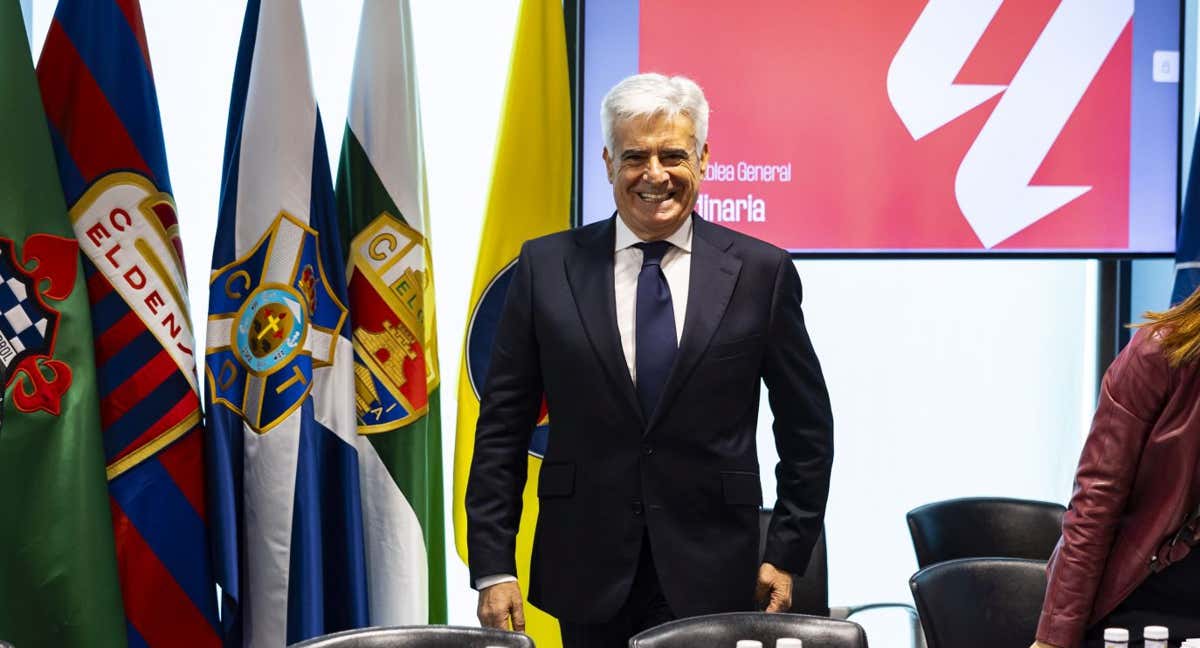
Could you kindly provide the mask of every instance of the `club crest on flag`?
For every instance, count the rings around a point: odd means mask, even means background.
[[[490,363],[491,353],[502,310],[516,266],[515,259],[494,276],[480,296],[469,320],[466,344],[466,361],[468,377],[476,399],[480,399]],[[530,441],[529,454],[539,458],[544,457],[550,429],[547,404],[543,396],[536,425]]]
[[[182,249],[174,201],[170,195],[159,190],[150,179],[136,173],[116,171],[97,180],[70,210],[70,218],[79,235],[81,249],[179,366],[181,373],[195,389],[195,360],[192,329],[189,317]]]
[[[248,253],[231,264],[214,271],[210,279],[211,293],[206,372],[215,401],[235,411],[257,432],[263,435],[298,408],[310,391],[314,369],[333,364],[337,338],[348,314],[328,282],[320,261],[317,232],[286,212],[280,212],[271,227]]]
[[[65,300],[73,290],[76,276],[77,243],[73,240],[46,234],[36,234],[29,237],[23,246],[23,257],[18,260],[14,243],[11,239],[0,237],[0,398],[14,380],[13,403],[18,410],[29,413],[40,410],[57,416],[61,409],[61,399],[71,384],[72,374],[69,365],[53,357],[60,313],[46,303],[46,299]],[[35,263],[32,270],[27,269],[31,263]]]
[[[407,425],[428,413],[428,393],[437,386],[438,377],[430,347],[436,342],[426,339],[425,305],[426,293],[430,291],[426,242],[421,234],[391,214],[382,212],[352,240],[347,270],[350,301],[353,306],[353,339],[358,427],[359,434],[381,433]]]

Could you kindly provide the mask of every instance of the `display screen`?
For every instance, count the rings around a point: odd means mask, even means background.
[[[1166,0],[838,0],[593,0],[583,3],[582,61],[581,222],[594,222],[613,214],[614,202],[602,159],[601,101],[609,89],[626,75],[649,71],[689,76],[702,86],[710,105],[709,164],[696,209],[702,217],[801,254],[973,254],[1162,255],[1174,251],[1177,217],[1180,104],[1180,3]]]

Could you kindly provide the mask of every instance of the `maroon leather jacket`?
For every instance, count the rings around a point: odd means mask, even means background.
[[[1076,473],[1074,493],[1063,521],[1063,535],[1048,565],[1048,584],[1036,638],[1052,645],[1072,648],[1078,645],[1087,627],[1109,613],[1149,576],[1151,558],[1195,510],[1200,489],[1197,465],[1200,460],[1200,362],[1189,362],[1180,367],[1170,367],[1154,333],[1141,329],[1104,375],[1098,406]]]

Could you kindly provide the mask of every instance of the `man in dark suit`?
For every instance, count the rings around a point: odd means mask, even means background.
[[[819,364],[806,332],[801,307],[801,283],[787,252],[703,220],[692,213],[708,160],[706,138],[708,107],[699,86],[687,79],[646,73],[625,79],[606,95],[602,109],[606,145],[603,156],[617,204],[614,218],[530,241],[522,249],[498,328],[482,400],[466,497],[470,570],[473,584],[480,592],[479,617],[484,626],[524,628],[514,555],[530,438],[544,393],[552,426],[538,484],[540,508],[531,563],[530,600],[559,619],[565,647],[624,646],[633,633],[675,618],[760,607],[776,612],[790,608],[791,574],[803,572],[822,525],[832,461],[832,415]],[[758,513],[762,501],[756,445],[760,379],[766,384],[774,420],[778,497],[760,565]]]

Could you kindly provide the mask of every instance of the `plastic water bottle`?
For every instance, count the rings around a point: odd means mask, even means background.
[[[761,641],[745,639],[741,640],[738,640],[736,644],[736,648],[763,648],[763,645]]]
[[[775,644],[775,648],[803,648],[802,641],[798,638],[778,638]]]
[[[1168,628],[1163,626],[1146,626],[1143,631],[1144,648],[1168,648],[1169,632]]]
[[[1129,630],[1122,628],[1106,628],[1103,635],[1105,648],[1128,648],[1129,644]]]

